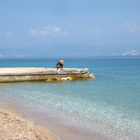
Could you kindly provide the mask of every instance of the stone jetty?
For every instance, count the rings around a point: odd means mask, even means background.
[[[19,67],[17,68],[0,68],[0,82],[14,82],[31,81],[43,81],[50,82],[70,80],[79,80],[86,79],[95,78],[95,75],[89,73],[89,70],[86,68],[65,68],[62,70],[58,70],[55,68],[47,68],[29,67]]]

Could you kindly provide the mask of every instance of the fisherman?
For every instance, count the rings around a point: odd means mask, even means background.
[[[60,60],[56,65],[57,70],[63,70],[64,60]]]

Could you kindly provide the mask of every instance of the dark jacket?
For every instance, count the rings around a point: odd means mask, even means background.
[[[63,69],[63,63],[62,65],[59,61],[56,65],[56,68],[59,69],[59,68]]]

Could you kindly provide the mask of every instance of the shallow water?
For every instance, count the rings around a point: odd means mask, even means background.
[[[56,123],[60,125],[67,126],[71,128],[78,128],[86,132],[96,133],[102,134],[115,139],[120,140],[139,140],[140,138],[140,83],[140,58],[108,58],[81,59],[65,59],[65,67],[88,67],[92,73],[96,74],[97,78],[91,80],[73,81],[58,83],[35,82],[13,83],[0,83],[0,94],[1,100],[7,103],[11,101],[26,106],[26,107],[21,109],[31,111],[37,114],[42,114],[42,118],[38,116],[38,118],[45,120],[49,119]],[[53,59],[49,59],[47,60],[0,60],[0,67],[14,67],[25,66],[48,67],[54,67],[57,60]],[[45,114],[47,114],[47,118]]]

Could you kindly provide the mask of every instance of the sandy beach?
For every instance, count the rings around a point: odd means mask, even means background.
[[[47,129],[40,126],[31,121],[25,119],[19,114],[15,112],[11,109],[4,107],[0,107],[0,140],[33,140],[57,140],[56,136],[54,135],[48,130]]]
[[[72,128],[64,127],[62,125],[58,125],[48,124],[48,126],[47,128],[46,123],[41,122],[37,123],[37,120],[30,121],[29,117],[30,115],[27,117],[23,117],[22,114],[18,113],[19,112],[14,109],[6,106],[0,106],[0,140],[61,140],[59,139],[64,140],[111,140],[106,137],[102,135],[94,133],[95,134],[86,133],[80,130]]]

